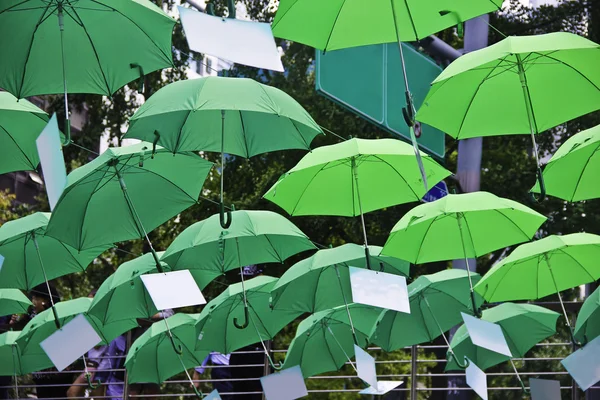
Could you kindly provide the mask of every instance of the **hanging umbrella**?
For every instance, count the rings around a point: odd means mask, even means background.
[[[599,336],[600,336],[600,286],[592,294],[588,296],[581,308],[577,317],[574,333],[575,339],[585,344]]]
[[[455,195],[450,194],[439,200],[417,206],[404,215],[394,227],[383,249],[382,254],[408,260],[414,264],[465,258],[468,273],[470,274],[468,259],[478,257],[499,249],[530,240],[542,223],[546,220],[544,216],[517,202],[498,197],[486,191]],[[476,303],[471,283],[472,303]]]
[[[147,73],[172,66],[171,36],[175,21],[148,0],[76,0],[7,0],[0,3],[0,36],[4,38],[0,44],[0,54],[9,55],[0,59],[0,86],[20,99],[36,95],[55,94],[64,94],[66,117],[66,144],[70,143],[70,130],[67,93],[88,93],[110,96],[121,87]]]
[[[600,160],[598,150],[600,146],[600,125],[578,133],[567,140],[556,152],[548,162],[543,172],[546,194],[571,202],[593,199],[600,197],[600,191],[594,180],[600,172]],[[541,192],[538,183],[531,190],[536,193]]]
[[[162,321],[156,322],[133,343],[125,361],[125,366],[127,370],[128,383],[153,383],[160,384],[169,378],[181,372],[185,371],[191,386],[201,399],[203,396],[197,391],[187,369],[202,365],[201,364],[210,351],[195,351],[195,346],[197,339],[197,333],[195,325],[198,321],[199,314],[186,314],[178,313],[166,319],[167,325]]]
[[[299,324],[295,336],[290,345],[282,369],[299,365],[305,378],[320,374],[320,373],[339,370],[348,361],[354,366],[351,359],[354,355],[355,339],[350,328],[350,322],[346,308],[343,306],[318,312],[308,317]],[[368,345],[370,337],[382,314],[383,309],[355,303],[351,303],[349,308],[354,324],[355,333],[359,347],[364,348]]]
[[[223,200],[223,185],[225,161],[225,153],[246,158],[268,152],[287,149],[310,149],[310,143],[322,130],[305,110],[292,98],[280,90],[246,78],[208,77],[172,83],[159,90],[132,116],[130,126],[125,138],[135,138],[148,141],[154,141],[174,153],[184,151],[209,151],[221,153],[221,186],[220,190],[221,226],[226,229],[231,222],[231,215],[225,220]]]
[[[267,211],[234,211],[235,221],[225,230],[221,228],[218,213],[187,228],[175,239],[162,256],[162,260],[171,266],[173,270],[189,269],[201,289],[213,280],[227,271],[239,268],[241,274],[243,266],[266,263],[282,263],[288,258],[303,251],[315,249],[315,247],[305,234],[284,217],[276,213]]]
[[[19,101],[11,94],[7,92],[0,92],[0,174],[3,174],[16,171],[31,171],[36,170],[39,163],[39,158],[36,145],[36,140],[48,122],[48,117],[46,113],[25,99]]]
[[[469,280],[466,270],[450,269],[427,275],[422,275],[408,286],[410,306],[410,314],[389,310],[384,313],[370,340],[388,352],[410,346],[432,341],[441,335],[447,340],[444,333],[462,321],[461,313],[475,315],[477,310],[473,310],[469,294]],[[480,276],[474,273],[471,278],[475,282],[479,281]],[[478,295],[476,306],[480,306],[483,301]]]
[[[462,56],[449,65],[436,79],[416,117],[419,121],[435,127],[458,139],[485,136],[516,134],[530,134],[538,169],[538,179],[543,197],[545,193],[535,135],[582,115],[600,109],[600,69],[589,67],[600,63],[600,45],[574,34],[565,32],[556,32],[542,35],[518,37],[509,37],[493,45]]]
[[[439,31],[461,23],[466,20],[500,9],[502,0],[463,0],[450,2],[435,0],[412,2],[396,0],[380,0],[366,4],[346,0],[324,3],[318,0],[284,0],[279,3],[279,7],[272,25],[273,32],[275,36],[305,44],[326,51],[373,44],[397,42],[401,61],[407,107],[402,110],[406,122],[409,127],[411,139],[422,177],[422,183],[427,191],[428,180],[413,130],[415,110],[409,86],[404,59],[402,41],[415,42]]]
[[[161,267],[152,245],[148,237],[148,233],[172,217],[196,203],[204,182],[213,164],[191,152],[174,155],[163,149],[159,149],[151,156],[148,143],[140,143],[135,145],[108,149],[93,161],[71,172],[67,179],[67,185],[57,203],[48,227],[48,235],[59,239],[80,250],[94,246],[145,237],[149,245],[159,271]]]
[[[197,335],[196,351],[206,350],[228,354],[245,346],[260,342],[265,350],[265,354],[274,365],[264,344],[264,340],[271,340],[283,328],[301,314],[302,312],[277,310],[272,310],[269,305],[270,293],[278,279],[267,276],[258,276],[247,281],[244,286],[240,283],[230,285],[227,289],[205,306],[196,325]],[[251,325],[251,329],[243,330],[238,328]],[[244,323],[240,324],[243,319]]]
[[[28,308],[32,305],[31,301],[25,296],[21,290],[15,289],[0,289],[0,316],[3,316],[15,314],[25,314],[28,312]]]
[[[264,196],[294,216],[303,215],[315,215],[360,216],[363,228],[364,244],[368,246],[363,214],[372,211],[399,204],[420,200],[426,192],[422,184],[422,180],[417,170],[410,167],[415,160],[410,146],[398,140],[392,139],[352,139],[335,145],[317,148],[307,155],[293,168],[282,176],[278,181]],[[437,183],[451,174],[423,153],[427,176],[430,182]]]
[[[21,331],[8,331],[0,335],[0,359],[3,361],[0,364],[0,376],[13,376],[15,387],[16,399],[20,398],[18,390],[18,375],[24,375],[27,367],[24,367],[21,359],[21,353],[19,347],[16,343],[16,339],[20,335]]]
[[[567,325],[573,335],[570,322],[559,292],[600,279],[600,266],[597,261],[600,257],[600,236],[584,233],[577,233],[563,236],[552,235],[542,239],[521,245],[514,250],[510,255],[492,267],[477,284],[475,290],[489,302],[521,300],[534,300],[557,293]]]

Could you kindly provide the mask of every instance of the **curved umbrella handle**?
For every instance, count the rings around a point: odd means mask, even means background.
[[[520,385],[522,390],[523,395],[527,395],[526,396],[530,395],[530,390],[526,389],[526,388],[523,381],[521,380],[519,380]]]
[[[240,324],[238,324],[238,317],[234,318],[233,323],[236,328],[242,330],[240,329],[245,329],[249,324],[249,313],[248,308],[246,305],[244,308],[244,319],[245,319],[244,323]]]
[[[158,131],[155,130],[154,133],[155,139],[154,137],[153,144],[152,153],[151,157],[153,160],[156,152],[156,148],[157,144],[160,139],[160,135]]]
[[[203,399],[204,397],[204,395],[198,389],[195,385],[192,385],[192,387],[197,398],[199,399]]]
[[[366,261],[367,269],[372,270],[371,266],[370,257],[370,252],[368,246],[366,246],[364,247],[365,253],[365,257]]]
[[[183,355],[183,349],[181,343],[180,345],[176,345],[174,339],[172,335],[167,335],[169,338],[171,342],[173,350],[174,350],[177,355]]]
[[[453,359],[458,366],[458,367],[462,369],[466,369],[470,364],[470,362],[466,358],[464,364],[460,362],[456,356],[453,351],[449,351],[448,354],[451,359]]]
[[[72,143],[71,136],[71,130],[70,119],[67,118],[65,121],[65,139],[62,144],[63,146],[64,148]]]
[[[88,384],[88,388],[92,390],[94,390],[98,388],[101,384],[101,382],[100,380],[96,380],[96,384],[93,383],[91,379],[91,375],[90,373],[86,373],[85,376]]]
[[[138,92],[141,93],[145,92],[144,91],[144,76],[145,76],[143,68],[140,64],[136,63],[130,63],[130,67],[131,69],[136,68],[138,69],[140,75],[139,82],[139,88]]]
[[[55,325],[57,329],[61,329],[61,327],[59,319],[58,314],[54,305],[51,308],[53,313]]]
[[[546,198],[546,191],[545,184],[542,172],[540,167],[538,167],[537,170],[536,174],[540,189],[540,194],[539,198],[536,198],[534,193],[532,191],[531,195],[531,198],[536,202],[543,202]]]
[[[232,222],[232,216],[231,211],[227,210],[228,211],[225,211],[225,207],[223,203],[220,203],[220,224],[223,229],[228,229],[230,226]]]

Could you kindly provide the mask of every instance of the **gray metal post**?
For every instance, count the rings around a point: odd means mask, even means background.
[[[411,389],[410,394],[411,392],[410,399],[413,400],[417,400],[417,383],[418,385],[417,376],[417,371],[418,349],[416,345],[412,345],[411,348]]]

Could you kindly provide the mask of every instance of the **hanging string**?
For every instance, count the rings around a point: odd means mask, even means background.
[[[496,32],[502,36],[503,38],[507,38],[508,36],[506,35],[498,29],[489,23],[489,21],[485,18],[482,17],[484,16],[480,16],[476,18],[482,18],[485,23]]]
[[[329,332],[332,336],[339,347],[345,356],[348,360],[350,364],[353,368],[358,375],[358,373],[357,369],[354,363],[348,355],[344,349],[341,344],[333,333],[333,332],[329,326],[327,324],[326,326]]]
[[[275,366],[274,362],[271,357],[269,352],[256,325],[253,318],[252,313],[249,312],[248,316],[249,314],[250,321],[255,330],[258,337],[263,348],[265,354],[271,366],[275,369],[280,369],[280,367]]]
[[[319,125],[320,128],[329,133],[335,136],[344,141],[348,140],[348,138],[346,138],[325,127],[321,125]]]
[[[99,155],[99,153],[90,149],[87,148],[78,144],[73,141],[72,140],[70,144],[81,149],[86,151],[97,156]]]

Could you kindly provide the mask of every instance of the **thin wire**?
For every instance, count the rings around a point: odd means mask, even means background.
[[[262,346],[264,350],[264,352],[266,356],[269,360],[272,366],[275,366],[273,361],[266,346],[258,329],[255,323],[251,313],[249,311],[248,316],[249,314],[250,321],[254,328],[256,332]]]
[[[521,384],[522,386],[523,384],[523,382],[513,361],[512,357],[510,360],[510,362],[515,373],[517,378]]]
[[[339,347],[342,351],[345,356],[348,360],[351,365],[357,374],[358,374],[357,368],[356,367],[354,363],[345,351],[341,344],[333,333],[333,332],[329,326],[327,324],[327,328],[329,332],[332,336]]]
[[[340,139],[345,141],[349,139],[344,137],[321,125],[319,125],[320,128],[337,137]]]
[[[485,23],[491,28],[499,34],[505,38],[509,37],[495,27],[489,23],[489,22],[486,18],[482,18]],[[484,16],[482,16],[477,17],[480,18]]]
[[[97,156],[99,155],[99,153],[87,148],[80,145],[72,141],[71,144],[79,148],[84,150]]]
[[[143,254],[138,254],[127,251],[123,249],[121,249],[115,246],[113,249],[117,251],[123,252],[123,253],[135,256],[136,257],[138,257],[142,255]]]

